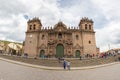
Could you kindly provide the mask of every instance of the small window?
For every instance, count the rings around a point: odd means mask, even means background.
[[[58,35],[58,38],[62,38],[62,34],[60,32]]]
[[[45,35],[42,35],[42,39],[46,38],[45,37]]]
[[[29,43],[32,43],[32,41],[29,41]]]
[[[91,44],[91,41],[89,41],[89,44]]]
[[[89,29],[91,30],[91,25],[89,25]]]
[[[79,38],[77,34],[76,36],[76,40],[80,39]]]
[[[85,24],[85,29],[87,29],[87,24]]]
[[[71,51],[68,51],[68,53],[71,53]]]

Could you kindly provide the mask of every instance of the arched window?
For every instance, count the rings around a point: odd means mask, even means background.
[[[80,39],[79,38],[78,34],[77,36],[76,34],[76,40]]]
[[[85,29],[87,29],[87,24],[85,24]]]
[[[30,25],[29,28],[30,31],[32,29],[32,25]]]
[[[45,37],[45,35],[42,35],[42,39],[46,38]]]
[[[91,25],[89,25],[89,29],[91,30]]]
[[[58,35],[58,38],[62,38],[62,34],[60,32]]]
[[[36,29],[36,25],[34,23],[33,27],[34,31]]]

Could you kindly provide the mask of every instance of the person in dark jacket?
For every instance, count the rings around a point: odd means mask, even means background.
[[[66,69],[66,59],[65,61],[64,59],[63,64],[64,69]]]

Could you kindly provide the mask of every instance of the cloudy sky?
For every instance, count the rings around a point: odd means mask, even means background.
[[[87,17],[94,20],[94,29],[96,32],[96,41],[97,47],[100,47],[101,51],[105,51],[109,49],[109,47],[112,48],[116,48],[120,47],[120,0],[0,0],[0,39],[3,40],[8,40],[20,42],[24,41],[25,37],[25,33],[27,26],[27,20],[32,18],[35,17],[39,17],[42,21],[43,27],[52,26],[61,20],[62,21],[68,26],[75,26],[77,27],[79,22],[82,17]]]

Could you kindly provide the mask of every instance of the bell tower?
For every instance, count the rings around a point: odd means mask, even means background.
[[[81,19],[79,24],[79,28],[81,32],[82,44],[84,49],[83,50],[84,54],[96,54],[96,45],[95,36],[95,32],[93,28],[93,21],[92,20],[87,18],[88,17],[85,17]]]
[[[79,28],[80,30],[89,31],[94,31],[93,27],[93,23],[92,19],[87,19],[89,18],[85,17],[81,19],[79,24]]]
[[[28,21],[27,24],[28,24],[27,27],[27,32],[36,31],[42,30],[41,29],[42,25],[40,19],[38,18],[33,18],[33,19]]]
[[[41,21],[39,20],[39,18],[33,18],[32,20],[30,20],[27,22],[27,31],[26,31],[26,37],[25,37],[25,48],[24,48],[24,53],[27,53],[29,57],[30,56],[31,57],[32,56],[32,57],[36,57],[37,56],[37,47],[38,47],[39,35],[42,26]],[[33,53],[35,53],[33,54]],[[34,54],[36,54],[34,55]]]

